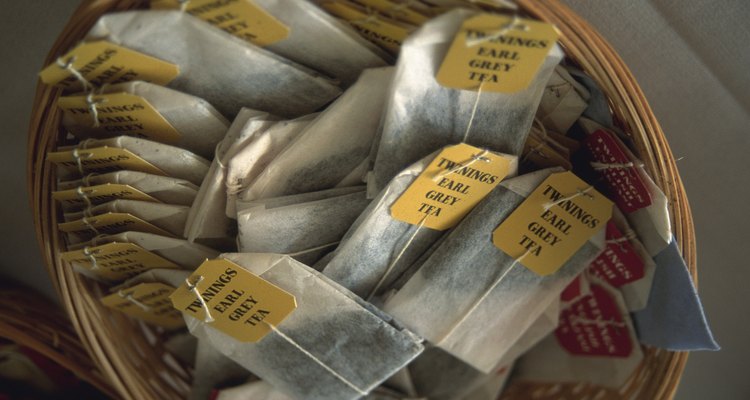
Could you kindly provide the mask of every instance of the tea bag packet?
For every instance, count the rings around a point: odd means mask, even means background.
[[[363,212],[345,235],[335,255],[323,270],[324,274],[361,297],[368,299],[389,289],[408,268],[443,235],[444,231],[461,219],[455,212],[466,213],[485,194],[506,176],[515,174],[518,160],[512,156],[491,153],[463,144],[447,147],[428,156],[401,172],[378,195]],[[449,218],[448,224],[435,225],[434,222],[442,222]]]
[[[179,75],[169,82],[168,87],[203,98],[228,118],[233,118],[243,106],[264,111],[285,117],[294,117],[309,114],[329,102],[340,94],[340,89],[330,80],[309,69],[233,36],[180,11],[168,11],[138,10],[107,14],[101,17],[85,37],[87,42],[104,41],[137,51],[175,65],[179,68]]]
[[[104,173],[122,170],[128,170],[171,177],[186,180],[196,185],[200,185],[209,168],[210,163],[205,159],[186,150],[175,147],[143,139],[123,136],[113,138],[103,139],[88,139],[73,147],[61,147],[54,152],[48,153],[47,160],[58,165],[57,173],[59,179],[71,179],[84,176],[90,173]]]
[[[496,188],[459,223],[399,291],[385,302],[384,310],[435,345],[483,372],[490,372],[500,360],[556,298],[565,286],[588,265],[604,246],[603,222],[610,218],[612,205],[608,200],[571,173],[548,169],[504,181]]]
[[[193,270],[205,260],[217,257],[218,252],[208,247],[196,243],[192,243],[185,240],[143,232],[128,231],[116,234],[97,236],[88,242],[69,246],[69,250],[79,250],[87,247],[94,247],[103,245],[107,243],[125,243],[134,244],[173,263],[182,268]]]
[[[300,253],[311,266],[316,260],[313,254],[309,254],[306,250],[329,249],[338,242],[369,203],[363,186],[360,191],[303,203],[278,206],[268,203],[263,207],[254,207],[242,212],[238,216],[239,233],[238,240],[240,252],[268,252],[291,255]],[[320,250],[313,253],[322,255]]]
[[[276,157],[247,189],[237,197],[245,201],[316,191],[333,188],[367,158],[378,129],[381,112],[394,69],[388,68],[368,69],[362,73],[361,78],[305,128],[293,142]]]
[[[672,236],[669,218],[667,197],[646,172],[644,165],[615,134],[593,121],[582,118],[579,123],[588,134],[581,151],[585,150],[589,158],[591,167],[602,180],[601,186],[624,214],[651,257],[653,257],[668,246]]]
[[[548,35],[554,32],[551,27],[532,21],[522,20],[523,26],[531,27],[528,32],[503,27],[520,26],[505,16],[480,14],[467,10],[455,10],[428,22],[405,41],[396,66],[396,72],[385,110],[382,133],[374,159],[373,186],[381,190],[399,171],[433,151],[445,145],[462,142],[489,150],[520,156],[547,80],[562,57],[562,52],[553,40],[519,39],[539,34]],[[519,42],[525,40],[538,44],[540,48],[532,50],[534,57],[519,56],[530,48],[510,44],[504,45],[499,41]],[[479,39],[466,38],[466,32],[487,31],[487,39],[500,33],[499,39],[474,43]],[[501,83],[514,82],[523,87],[497,89],[496,80]],[[469,82],[450,82],[450,76],[461,80],[470,77]],[[525,72],[523,76],[516,76],[514,71]],[[457,65],[457,70],[451,70],[450,65]],[[464,53],[456,55],[452,53],[459,50]],[[540,63],[529,63],[533,59]]]
[[[554,71],[546,85],[539,107],[536,113],[537,117],[545,127],[551,130],[564,133],[579,119],[588,106],[587,102],[590,98],[590,94],[586,87],[576,81],[570,74],[565,67],[559,65],[555,67]]]
[[[217,248],[233,248],[233,238],[235,234],[235,224],[225,215],[226,203],[226,192],[225,188],[226,172],[226,164],[231,157],[235,153],[245,144],[251,141],[259,133],[272,126],[274,118],[265,113],[243,108],[233,122],[225,137],[216,148],[216,155],[200,188],[197,196],[190,210],[183,235],[190,241],[201,240]]]
[[[420,339],[397,325],[355,296],[318,273],[286,256],[247,253],[223,255],[226,259],[209,261],[199,268],[189,281],[194,285],[193,291],[179,290],[172,297],[175,307],[184,311],[189,330],[202,341],[206,341],[275,388],[295,398],[318,399],[357,399],[365,395],[417,356],[423,349]],[[202,294],[202,301],[194,299],[195,292]],[[230,302],[225,311],[219,302]],[[237,322],[230,320],[230,315],[239,315]],[[249,284],[236,284],[247,279]],[[224,287],[217,286],[223,281]]]
[[[189,206],[193,203],[198,190],[197,186],[185,180],[133,171],[118,171],[110,173],[86,175],[83,179],[59,182],[57,186],[57,191],[53,193],[53,198],[58,199],[64,211],[68,211],[116,199],[122,199],[139,200]]]
[[[616,388],[622,387],[638,367],[643,357],[629,314],[621,297],[615,288],[593,278],[589,291],[583,291],[580,296],[564,304],[560,319],[560,327],[522,358],[517,365],[518,379],[540,382],[586,382],[605,387]]]
[[[227,163],[225,183],[226,187],[226,216],[236,220],[237,212],[236,205],[238,193],[242,191],[259,176],[273,159],[296,138],[299,133],[315,118],[317,114],[310,115],[287,121],[279,121],[264,130],[259,130],[251,137],[232,150]]]
[[[229,125],[228,121],[206,101],[194,96],[148,82],[136,81],[105,86],[94,95],[78,95],[61,97],[58,101],[58,106],[63,109],[63,126],[80,139],[118,136],[122,134],[139,137],[184,148],[207,159],[212,159],[216,144],[224,137]]]
[[[58,228],[66,233],[69,243],[73,244],[90,240],[95,236],[102,234],[114,234],[124,232],[129,230],[150,233],[164,236],[181,237],[190,207],[131,200],[115,200],[110,202],[95,206],[84,211],[64,214],[65,222],[58,224]]]

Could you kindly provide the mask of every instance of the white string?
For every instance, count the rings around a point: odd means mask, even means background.
[[[90,216],[85,216],[82,218],[82,222],[92,231],[97,235],[101,234],[98,230],[89,220]],[[84,211],[84,216],[85,214],[85,209]]]
[[[417,227],[411,236],[402,248],[394,260],[390,264],[386,270],[382,275],[380,279],[376,285],[369,294],[366,301],[370,301],[373,296],[375,295],[400,259],[411,244],[420,230],[421,230],[425,223],[428,216],[426,214],[422,219]]]
[[[141,308],[142,310],[147,312],[151,310],[151,307],[141,302],[134,298],[132,293],[124,294],[121,289],[117,292],[119,296],[127,300],[133,304]]]
[[[465,163],[460,163],[454,167],[450,169],[442,171],[435,175],[433,179],[434,182],[437,182],[444,177],[451,174],[456,172],[475,163],[475,162],[482,161],[487,163],[491,162],[491,159],[487,157],[483,157],[489,152],[485,149],[476,155],[472,155],[470,160]]]
[[[463,137],[462,142],[466,142],[473,124],[476,113],[480,99],[484,82],[479,85],[477,92],[477,96],[475,100],[469,122],[468,122],[466,130]]]
[[[187,6],[188,6],[191,0],[178,0],[178,2],[180,6],[180,10],[181,12],[185,12],[187,10]]]
[[[570,320],[571,324],[576,325],[580,323],[590,324],[594,324],[599,328],[604,328],[609,326],[613,326],[619,328],[623,328],[627,325],[623,322],[618,322],[613,320],[591,319],[579,316],[579,315],[574,314],[570,316]]]
[[[529,26],[524,24],[521,20],[518,15],[514,15],[512,19],[507,23],[503,25],[496,31],[488,34],[487,36],[467,39],[465,44],[469,47],[472,47],[482,43],[500,38],[511,30],[516,29],[516,30],[527,31],[530,29]]]
[[[474,302],[470,308],[462,316],[451,328],[447,333],[442,336],[440,340],[434,343],[440,344],[456,330],[479,306],[491,293],[505,278],[514,268],[518,264],[531,253],[531,250],[527,250],[524,254],[514,260],[513,262],[493,283],[483,294],[478,300]]]
[[[197,287],[198,284],[203,281],[204,277],[202,276],[198,276],[198,280],[194,284],[190,282],[189,277],[185,279],[185,282],[189,291],[193,292],[198,299],[205,313],[204,323],[211,323],[215,321],[211,314],[207,304],[201,295]]]
[[[83,86],[84,91],[94,87],[80,72],[73,67],[73,64],[76,60],[76,56],[71,56],[66,62],[61,58],[56,59],[56,64],[60,67],[70,72]]]
[[[573,194],[559,199],[555,201],[546,203],[544,206],[544,210],[547,211],[553,207],[562,203],[580,196],[585,196],[591,199],[595,198],[592,195],[587,193],[589,191],[594,187],[590,186],[582,190],[577,190],[577,192]]]
[[[94,95],[94,91],[92,91],[87,94],[86,101],[87,105],[94,122],[93,127],[99,127],[100,123],[98,117],[98,113],[97,104],[106,102],[106,98],[100,98],[95,100],[93,97]]]
[[[343,376],[335,371],[314,355],[295,342],[294,340],[276,328],[274,325],[264,322],[267,325],[278,335],[318,364],[342,382],[354,390],[359,394],[363,396],[367,395],[368,392],[358,387]]]
[[[81,158],[82,158],[80,153],[79,148],[75,148],[72,153],[72,155],[76,163],[76,165],[80,175],[84,175],[84,169]],[[92,157],[92,153],[86,153],[86,158]]]
[[[82,182],[84,186],[88,187],[91,186],[90,179],[98,174],[94,173],[89,173],[82,178]]]
[[[509,0],[491,0],[491,2],[495,3],[496,6],[507,8],[513,10],[517,10],[518,8],[517,4]],[[473,3],[477,3],[479,1],[477,0],[469,0],[469,2]]]
[[[91,270],[97,270],[100,268],[94,255],[95,254],[99,252],[98,250],[93,252],[92,253],[89,246],[85,246],[83,250],[83,254],[87,257],[88,257],[91,263],[92,263]]]
[[[589,162],[593,169],[599,171],[599,170],[614,169],[624,169],[638,167],[642,167],[644,164],[636,164],[632,162],[622,163],[602,163],[593,161],[595,162]]]
[[[363,18],[351,21],[352,24],[368,24],[375,23],[379,21],[378,15],[376,13],[372,8],[368,6],[365,9],[366,16]]]
[[[91,208],[92,204],[88,196],[83,190],[81,186],[80,186],[76,189],[76,193],[85,203],[87,208]]]

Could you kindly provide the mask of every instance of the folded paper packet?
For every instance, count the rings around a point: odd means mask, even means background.
[[[200,188],[197,196],[190,210],[185,228],[184,235],[189,241],[203,240],[218,248],[225,249],[233,248],[236,225],[225,215],[226,203],[225,181],[226,177],[226,164],[233,154],[240,150],[243,145],[251,141],[258,134],[273,125],[275,118],[270,116],[266,113],[243,108],[233,122],[225,137],[216,148],[216,155]]]
[[[186,180],[134,171],[119,171],[101,174],[90,174],[81,179],[57,182],[57,191],[74,190],[80,187],[85,188],[108,184],[125,185],[137,190],[163,203],[170,204],[191,206],[198,192],[198,187]],[[81,198],[74,200],[62,202],[63,210],[67,211],[85,206],[87,202]],[[114,196],[101,198],[104,202],[109,198],[118,198]],[[91,194],[96,197],[96,192]]]
[[[436,80],[437,73],[449,48],[464,20],[477,14],[468,10],[455,10],[430,21],[408,38],[403,44],[385,110],[382,133],[374,157],[373,185],[379,191],[398,173],[412,163],[445,145],[463,142],[482,148],[518,156],[522,151],[546,82],[563,55],[558,45],[553,47],[528,88],[514,93],[482,92],[454,89],[443,86]]]
[[[450,232],[441,244],[397,293],[386,301],[384,310],[432,343],[481,371],[489,373],[510,349],[556,298],[566,285],[579,274],[604,247],[604,231],[600,231],[592,237],[555,273],[541,276],[521,265],[515,257],[506,254],[492,243],[493,232],[535,188],[551,174],[560,169],[547,169],[503,181]]]
[[[607,98],[594,80],[582,71],[572,67],[568,67],[567,70],[575,79],[587,89],[590,95],[587,106],[582,115],[608,128],[612,128],[614,125],[611,112]]]
[[[92,207],[84,211],[64,214],[65,223],[60,224],[60,229],[67,233],[68,242],[72,244],[88,241],[100,234],[114,234],[127,231],[131,227],[146,223],[147,232],[168,236],[181,237],[189,209],[185,206],[172,205],[132,200],[124,200],[120,199]],[[110,216],[123,216],[124,221],[118,221],[109,226],[101,227],[92,222],[105,215]],[[77,226],[81,225],[80,229],[68,230],[65,226]],[[139,218],[141,222],[131,222],[132,217]]]
[[[203,98],[215,107],[226,117],[233,118],[243,106],[285,117],[295,117],[311,113],[329,102],[341,93],[340,89],[330,80],[309,69],[238,38],[180,11],[156,11],[138,10],[107,14],[101,17],[86,36],[85,41],[105,40],[179,66],[180,74],[169,83],[168,87]]]
[[[96,150],[117,151],[115,162],[123,160],[133,162],[131,154],[121,154],[123,149],[140,159],[136,160],[139,166],[144,168],[141,172],[154,173],[188,181],[196,185],[200,185],[209,168],[209,161],[184,149],[148,140],[124,136],[120,136],[113,138],[84,140],[76,146],[59,147],[55,153],[49,153],[49,158],[59,154],[77,150],[81,164],[79,169],[74,157],[65,159],[60,162],[54,161],[63,166],[62,170],[58,168],[58,179],[72,179],[91,172],[110,172],[119,170],[130,169],[117,164],[107,164],[102,161],[113,161],[112,159],[102,160],[97,159],[92,163],[87,162],[92,152]]]
[[[586,109],[588,105],[587,101],[591,96],[588,90],[585,86],[577,82],[564,66],[557,65],[545,87],[544,93],[540,102],[539,107],[536,112],[536,116],[546,128],[557,132],[566,133],[571,126],[576,122]]]
[[[92,247],[99,246],[108,243],[133,243],[153,253],[186,269],[193,270],[207,259],[212,259],[217,257],[219,253],[211,248],[195,243],[191,243],[186,240],[157,235],[150,233],[129,231],[111,235],[103,235],[94,237],[90,241],[69,246],[69,250],[77,250],[82,249],[87,246]]]
[[[279,121],[263,130],[259,130],[253,135],[238,145],[236,150],[231,151],[226,158],[228,158],[225,181],[226,191],[226,216],[233,219],[237,218],[236,202],[238,193],[244,191],[293,140],[307,127],[318,114],[311,114],[293,120]]]
[[[580,281],[586,286],[590,280],[590,288],[582,290],[573,299],[563,302],[560,327],[521,358],[517,364],[517,377],[525,381],[552,383],[573,382],[585,382],[614,389],[622,387],[631,377],[642,361],[643,357],[630,317],[624,302],[618,291],[597,278],[589,277]]]
[[[296,398],[315,399],[357,399],[365,395],[413,359],[423,350],[421,339],[400,327],[357,297],[313,270],[287,256],[242,253],[222,256],[296,297],[297,308],[257,343],[242,343],[197,319],[186,316],[187,327],[200,340],[207,341],[221,352],[286,394]]]
[[[333,249],[352,224],[367,206],[369,202],[365,195],[365,186],[360,186],[359,191],[339,195],[335,195],[340,189],[324,191],[335,193],[329,197],[293,204],[284,204],[285,199],[281,197],[276,205],[271,199],[262,206],[257,206],[243,210],[238,215],[239,232],[238,241],[239,250],[243,252],[288,254],[295,258],[295,254],[301,253],[307,265],[313,264],[318,260],[308,251],[314,249]],[[303,194],[286,197],[304,198]],[[321,256],[321,250],[314,253]]]
[[[393,67],[365,70],[357,82],[307,126],[291,144],[279,154],[246,190],[239,194],[238,198],[244,201],[302,193],[333,188],[348,175],[367,158],[378,129],[382,109],[393,72]]]
[[[368,298],[386,291],[406,272],[408,268],[434,244],[445,233],[426,227],[419,227],[396,219],[391,214],[391,207],[440,152],[436,151],[410,166],[393,179],[374,199],[346,233],[336,253],[322,271],[325,275],[363,298]],[[503,155],[511,160],[508,172],[509,176],[515,175],[517,168],[517,157]]]
[[[277,18],[289,28],[289,35],[286,39],[267,45],[265,49],[316,70],[342,82],[345,87],[354,83],[364,69],[385,66],[390,57],[376,46],[364,39],[346,23],[328,14],[310,1],[255,0],[255,3]]]
[[[162,86],[147,82],[139,81],[124,83],[104,86],[98,94],[111,94],[126,93],[141,97],[147,101],[166,121],[178,134],[176,138],[165,143],[186,149],[207,159],[212,159],[216,144],[224,137],[230,123],[213,106],[203,99]],[[116,130],[112,135],[104,126],[98,129],[92,126],[94,122],[93,117],[83,120],[73,117],[67,111],[63,115],[63,126],[80,139],[92,137],[98,138],[115,136],[123,133]],[[95,106],[100,109],[99,117],[106,117],[106,103]],[[88,110],[82,110],[88,114]]]

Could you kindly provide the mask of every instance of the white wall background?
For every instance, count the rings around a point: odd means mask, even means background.
[[[564,0],[602,32],[632,69],[664,129],[675,155],[684,159],[678,163],[693,209],[697,230],[701,295],[717,339],[724,349],[717,353],[692,354],[676,399],[750,399],[750,380],[747,376],[747,364],[750,360],[750,323],[746,309],[750,270],[744,251],[749,236],[746,231],[750,225],[747,209],[750,179],[750,73],[750,2],[741,0],[688,1],[668,0]],[[0,209],[0,274],[14,278],[40,290],[51,298],[55,296],[37,249],[26,189],[26,137],[37,74],[47,51],[77,4],[78,0],[0,0],[0,64],[2,88],[0,99],[1,126],[0,143],[0,183],[4,200]]]

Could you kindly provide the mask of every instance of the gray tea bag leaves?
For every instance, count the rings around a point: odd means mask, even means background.
[[[116,184],[127,185],[144,193],[166,204],[191,206],[198,192],[198,187],[187,180],[157,175],[149,174],[143,172],[122,170],[103,174],[91,174],[81,179],[60,182],[56,185],[58,191],[74,189],[81,187],[87,187],[108,184]],[[68,211],[85,205],[85,200],[80,200],[62,203],[63,210]]]
[[[226,206],[226,192],[225,188],[226,170],[226,164],[233,155],[245,144],[251,141],[256,135],[272,126],[274,122],[274,118],[265,113],[249,109],[242,109],[231,125],[226,136],[219,144],[216,149],[216,155],[200,188],[197,196],[190,210],[183,235],[190,241],[201,240],[215,247],[223,249],[230,249],[234,247],[235,225],[225,214]]]
[[[386,66],[389,56],[379,48],[363,38],[347,24],[330,15],[309,1],[261,0],[255,0],[255,3],[277,18],[289,28],[289,36],[285,39],[265,47],[265,49],[321,72],[340,81],[346,86],[353,84],[364,69]]]
[[[443,242],[419,268],[400,290],[386,301],[384,310],[432,343],[481,371],[490,372],[500,361],[502,357],[558,296],[568,283],[583,270],[604,246],[604,230],[594,236],[585,244],[554,274],[541,276],[526,268],[494,245],[491,239],[493,232],[534,189],[556,169],[547,169],[504,181],[481,202],[448,234]]]
[[[249,107],[285,117],[295,117],[311,113],[323,106],[340,94],[341,90],[330,80],[309,69],[231,35],[183,12],[173,11],[138,10],[107,14],[101,17],[86,36],[86,41],[105,40],[177,65],[181,72],[168,86],[179,91],[195,95],[206,100],[228,118],[233,118],[243,106]]]
[[[240,193],[239,198],[246,201],[328,189],[333,188],[348,175],[367,158],[380,121],[381,112],[393,71],[392,67],[365,70],[359,80],[305,128],[296,139],[271,162],[265,170],[244,192]]]
[[[216,145],[224,136],[229,126],[229,122],[213,106],[203,99],[162,86],[142,81],[135,81],[126,83],[105,86],[102,90],[103,94],[125,93],[132,94],[143,98],[149,102],[180,135],[177,141],[169,144],[186,149],[207,159],[211,159]],[[91,124],[82,126],[67,114],[63,116],[63,126],[79,138],[114,136],[122,133],[108,134],[103,130],[93,134]],[[105,103],[98,107],[106,107]]]
[[[297,308],[283,321],[257,343],[240,343],[231,337],[192,317],[186,318],[189,330],[201,340],[207,341],[220,351],[277,389],[295,398],[337,400],[357,399],[365,395],[417,356],[423,349],[421,340],[408,331],[383,318],[383,314],[374,312],[363,301],[317,272],[287,256],[245,253],[241,254],[227,254],[223,256],[296,297]]]
[[[294,120],[279,121],[264,130],[260,130],[246,141],[244,141],[230,157],[227,163],[225,183],[226,187],[226,216],[236,220],[237,212],[236,205],[238,193],[242,191],[262,173],[273,159],[294,140],[301,131],[318,115],[311,114]]]
[[[239,250],[243,252],[292,254],[337,243],[365,208],[369,202],[365,195],[365,188],[361,186],[360,191],[302,203],[278,206],[268,203],[264,206],[253,207],[238,213],[239,234],[238,238]],[[306,254],[306,260],[313,263],[318,260]]]
[[[516,93],[499,93],[452,89],[441,85],[435,79],[444,57],[463,21],[477,13],[467,10],[455,10],[430,21],[409,37],[403,44],[396,68],[396,72],[385,110],[383,130],[374,162],[373,183],[378,190],[384,187],[389,180],[410,164],[443,146],[463,142],[482,148],[519,156],[522,151],[545,85],[554,68],[564,55],[558,46],[553,47],[528,87]]]

